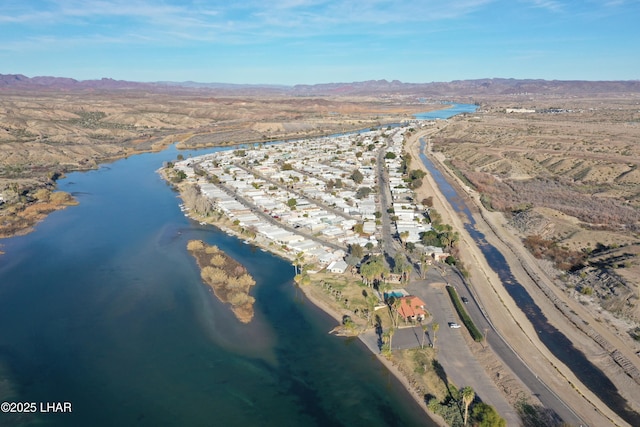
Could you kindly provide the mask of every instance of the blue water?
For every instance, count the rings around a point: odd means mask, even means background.
[[[385,300],[391,297],[398,298],[400,298],[404,296],[404,294],[400,292],[385,292],[384,295]]]
[[[59,182],[59,189],[73,193],[81,204],[51,214],[31,235],[2,240],[4,254],[0,259],[0,401],[43,402],[72,402],[72,414],[0,414],[1,426],[171,426],[254,425],[273,426],[434,425],[393,377],[359,342],[326,334],[336,323],[305,300],[294,284],[291,264],[207,226],[202,226],[184,217],[178,207],[177,194],[154,172],[165,161],[175,159],[178,152],[172,148],[160,153],[138,155],[103,166],[98,170],[71,174]],[[240,324],[228,308],[219,302],[201,282],[197,266],[185,249],[189,239],[201,239],[218,246],[245,265],[255,278],[256,316],[249,325]]]
[[[422,120],[428,120],[447,119],[459,114],[468,113],[473,113],[478,109],[477,105],[471,104],[451,104],[449,108],[431,111],[422,113],[414,114],[414,118]]]

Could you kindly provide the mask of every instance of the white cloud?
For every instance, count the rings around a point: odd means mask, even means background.
[[[525,2],[537,8],[545,9],[554,12],[558,12],[564,10],[564,6],[561,1],[553,0],[525,0]]]
[[[308,28],[320,30],[324,27],[364,24],[383,24],[407,22],[425,22],[442,19],[451,19],[467,14],[495,0],[454,0],[446,3],[436,0],[281,0],[266,2],[262,0],[250,0],[240,4],[228,1],[206,2],[197,1],[187,2],[176,0],[172,2],[117,0],[44,0],[38,3],[24,2],[19,6],[8,7],[0,5],[0,22],[43,24],[47,26],[66,24],[80,25],[111,18],[126,19],[147,25],[205,26],[231,20],[236,27],[259,28],[266,26],[275,26],[279,28]]]

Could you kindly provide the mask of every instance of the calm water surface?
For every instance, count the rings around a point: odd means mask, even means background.
[[[61,190],[73,193],[81,204],[52,214],[29,235],[0,241],[6,253],[0,260],[0,401],[45,402],[72,402],[72,414],[0,414],[0,425],[77,426],[148,426],[171,425],[198,426],[330,426],[434,425],[395,380],[359,342],[326,334],[336,323],[307,302],[292,284],[293,266],[210,227],[201,226],[182,216],[175,193],[154,172],[166,160],[176,159],[177,151],[170,149],[160,153],[139,155],[104,166],[100,170],[73,174],[58,183]],[[226,306],[221,305],[201,282],[198,269],[186,250],[188,239],[201,239],[217,245],[248,267],[256,279],[256,318],[248,325],[241,325]]]

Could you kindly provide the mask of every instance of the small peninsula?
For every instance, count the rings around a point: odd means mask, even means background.
[[[245,267],[222,251],[216,246],[211,246],[200,240],[190,240],[187,246],[188,251],[194,256],[201,271],[201,276],[204,282],[212,288],[217,298],[224,303],[229,303],[233,312],[242,323],[248,323],[252,320],[254,313],[253,306],[255,299],[249,295],[251,287],[255,285],[255,281],[247,271]]]

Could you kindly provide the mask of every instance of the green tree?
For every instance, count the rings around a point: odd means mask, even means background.
[[[438,237],[438,233],[434,230],[428,230],[428,231],[421,233],[420,236],[422,244],[426,246],[440,246],[441,244],[440,240]]]
[[[390,310],[390,315],[392,322],[393,326],[397,328],[398,326],[399,309],[400,305],[400,301],[399,299],[395,297],[391,297],[391,305],[389,306]]]
[[[297,202],[295,198],[291,198],[287,201],[287,205],[294,211],[297,204]]]
[[[358,234],[361,235],[364,233],[364,224],[362,223],[356,223],[353,228],[353,231]]]
[[[382,340],[383,344],[381,349],[381,353],[388,359],[390,359],[392,354],[391,351],[390,329],[382,334]]]
[[[403,267],[402,271],[403,279],[405,282],[406,283],[409,281],[411,272],[413,269],[412,264],[407,262]]]
[[[397,252],[394,258],[394,262],[393,273],[402,275],[402,280],[407,281],[412,268],[411,264],[407,260],[405,254],[401,252]]]
[[[349,245],[349,250],[350,254],[357,258],[361,260],[364,256],[364,250],[362,246],[358,244],[353,244]]]
[[[361,265],[360,270],[361,275],[365,278],[366,282],[365,284],[369,285],[373,283],[371,282],[376,279],[380,280],[387,274],[387,270],[382,259],[376,256],[377,257],[371,257],[365,264]]]
[[[394,333],[395,335],[396,330],[394,327],[390,327],[387,332],[386,331],[383,335],[383,340],[386,341],[385,344],[384,348],[383,353],[387,359],[390,359],[392,354],[392,340]]]
[[[415,169],[410,172],[410,176],[411,181],[424,178],[426,176],[426,172],[420,169]]]
[[[397,157],[395,153],[391,152],[386,152],[385,157],[385,159],[395,159]]]
[[[376,274],[375,270],[375,266],[371,263],[367,262],[367,263],[361,265],[360,268],[360,273],[363,278],[363,282],[367,285],[370,286]]]
[[[361,258],[359,258],[351,254],[350,254],[345,257],[345,262],[351,267],[353,267],[357,265],[361,260]]]
[[[370,187],[362,186],[364,187],[359,187],[357,191],[356,192],[355,197],[358,199],[362,199],[368,197],[372,190]]]
[[[175,175],[175,176],[172,180],[173,182],[178,183],[182,181],[187,178],[187,176],[185,172],[181,170],[178,170]]]
[[[393,273],[397,274],[401,274],[406,263],[406,258],[403,253],[399,252],[396,252],[394,259]]]
[[[362,173],[357,169],[355,169],[350,176],[351,179],[357,184],[361,184],[363,181],[364,177]]]
[[[472,418],[477,422],[477,427],[506,427],[506,420],[501,417],[495,409],[491,406],[487,404],[481,402],[474,405],[472,412]]]

